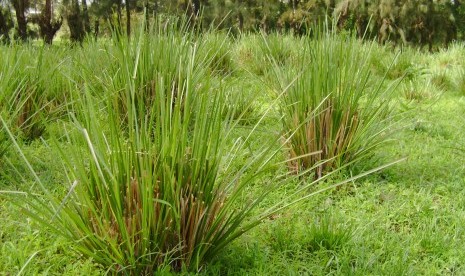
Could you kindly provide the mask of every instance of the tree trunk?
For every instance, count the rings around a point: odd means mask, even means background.
[[[99,19],[96,19],[94,23],[94,33],[95,41],[97,41],[99,33]]]
[[[145,21],[144,28],[145,26],[145,31],[148,32],[149,28],[149,4],[148,0],[146,0],[144,6],[145,12],[144,10],[145,14],[144,13],[145,17]],[[156,6],[156,2],[155,0],[155,4]]]
[[[129,39],[131,32],[131,21],[130,8],[130,4],[129,0],[125,0],[126,18],[126,30],[128,38]]]
[[[238,18],[239,24],[239,28],[240,32],[243,32],[244,21],[244,17],[241,11],[239,11]]]
[[[25,11],[27,4],[26,0],[15,0],[13,1],[12,1],[15,11],[18,26],[17,27],[18,34],[20,38],[23,42],[27,40],[27,20],[25,15]]]
[[[186,0],[182,2],[180,3],[182,3],[180,8],[184,11],[189,18],[190,23],[192,23],[191,26],[195,28],[197,24],[198,14],[199,16],[200,4],[200,0]]]
[[[117,0],[117,10],[116,8],[117,14],[117,23],[119,30],[121,29],[122,25],[121,26],[122,10],[122,0]]]
[[[85,33],[87,34],[91,32],[90,22],[89,15],[88,11],[87,4],[86,0],[82,0],[81,2],[83,17],[83,25]]]
[[[52,40],[55,33],[51,34],[51,21],[52,13],[51,0],[45,0],[45,7],[42,15],[42,19],[43,21],[40,27],[41,29],[42,34],[43,32],[44,42],[47,44],[52,44]]]
[[[45,2],[45,6],[39,19],[39,24],[40,32],[46,44],[52,44],[53,38],[58,30],[59,30],[62,24],[62,19],[56,20],[53,19],[52,2],[52,0],[46,0]]]
[[[77,42],[81,43],[83,41],[85,34],[83,22],[83,17],[81,16],[81,12],[78,0],[73,0],[71,4],[70,10],[67,17],[67,20],[70,32],[70,40],[73,42]]]
[[[200,12],[200,0],[193,0],[192,7],[193,15],[194,15],[196,19],[197,18]]]

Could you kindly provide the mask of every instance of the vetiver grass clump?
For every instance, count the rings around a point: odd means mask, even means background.
[[[8,125],[11,125],[10,121],[12,116],[10,114],[15,114],[19,111],[15,110],[11,110],[16,106],[11,104],[11,95],[17,94],[16,87],[20,85],[21,80],[18,79],[16,74],[18,65],[14,63],[14,58],[10,56],[0,53],[3,62],[2,64],[0,76],[0,114],[8,123]],[[5,153],[9,146],[9,141],[8,136],[5,129],[2,124],[0,127],[0,165],[1,163],[1,158]]]
[[[67,61],[68,48],[60,49],[52,52],[42,48],[37,48],[30,45],[23,47],[12,46],[2,46],[2,52],[0,55],[2,61],[0,73],[0,84],[1,88],[0,99],[0,111],[10,126],[15,135],[27,142],[34,140],[45,134],[47,123],[57,117],[63,115],[63,107],[71,97],[70,92],[70,83],[62,68],[69,68]]]
[[[291,161],[294,157],[303,156],[289,163],[290,170],[297,173],[315,166],[314,175],[316,179],[332,170],[369,156],[385,141],[386,121],[389,117],[389,104],[388,91],[382,87],[383,78],[376,83],[370,83],[371,70],[368,63],[372,44],[362,44],[352,36],[335,35],[330,32],[323,32],[314,39],[307,39],[301,57],[300,63],[294,67],[283,67],[279,64],[274,65],[279,82],[279,91],[283,91],[281,108],[283,132]],[[320,164],[324,160],[328,160]]]
[[[210,69],[214,75],[227,76],[234,74],[236,70],[237,72],[236,63],[233,62],[231,54],[231,48],[234,42],[232,38],[226,33],[222,33],[214,31],[202,33],[199,39],[203,40],[203,55],[209,59],[209,65]]]
[[[289,34],[285,36],[275,33],[270,34],[245,34],[240,37],[232,54],[233,57],[239,66],[243,69],[258,76],[263,76],[267,77],[267,73],[272,72],[273,63],[275,63],[281,66],[291,65],[295,62],[298,56],[297,54],[302,50],[302,40]],[[269,56],[273,58],[273,62],[270,62]]]
[[[74,144],[87,144],[86,155],[79,150],[68,155],[63,153],[70,175],[70,199],[63,202],[57,211],[36,206],[45,224],[54,212],[58,223],[55,230],[66,235],[70,240],[78,241],[75,248],[112,271],[136,274],[148,274],[165,265],[177,269],[199,270],[202,265],[241,231],[238,224],[245,213],[233,209],[231,205],[235,197],[237,179],[220,179],[219,172],[224,153],[223,138],[227,129],[223,125],[222,117],[223,105],[221,91],[211,91],[210,81],[211,77],[205,69],[209,62],[198,55],[199,48],[189,33],[183,34],[172,28],[165,35],[160,32],[146,36],[142,32],[132,45],[123,39],[107,51],[115,58],[117,71],[105,77],[108,85],[103,95],[97,95],[99,91],[89,91],[80,99],[81,110],[77,111],[84,120],[77,123],[83,137],[69,140]]]

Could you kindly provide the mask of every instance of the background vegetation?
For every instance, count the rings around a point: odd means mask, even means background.
[[[165,0],[100,0],[94,1],[62,0],[1,0],[0,5],[0,41],[7,42],[11,40],[22,41],[39,38],[50,44],[56,35],[74,42],[81,42],[87,36],[95,38],[113,34],[130,33],[133,26],[145,16],[149,20],[159,15],[177,15],[186,14],[201,29],[208,29],[211,25],[217,28],[230,30],[236,34],[244,32],[261,30],[265,32],[280,31],[291,31],[297,34],[311,33],[313,26],[325,18],[332,18],[337,21],[336,29],[343,31],[356,32],[358,36],[370,39],[376,38],[381,43],[391,42],[397,45],[416,45],[427,48],[431,51],[437,45],[446,46],[455,40],[462,39],[465,29],[465,8],[460,0],[378,0],[374,1],[362,0],[184,0],[169,1]]]

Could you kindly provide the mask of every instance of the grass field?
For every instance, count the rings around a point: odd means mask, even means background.
[[[318,177],[320,162],[307,167],[295,164],[300,157],[292,155],[281,141],[289,135],[283,128],[287,108],[293,104],[281,104],[282,92],[294,83],[293,78],[283,85],[275,83],[284,68],[296,69],[307,66],[301,54],[306,52],[308,40],[289,36],[245,35],[235,40],[212,32],[198,40],[189,36],[168,35],[152,42],[134,39],[132,44],[119,43],[89,43],[80,48],[40,48],[29,46],[1,46],[0,83],[0,106],[5,127],[0,135],[0,153],[3,145],[6,150],[0,160],[0,275],[98,275],[108,273],[137,273],[232,275],[463,275],[465,254],[465,153],[465,52],[463,44],[452,45],[449,49],[430,54],[407,48],[401,51],[348,39],[354,52],[362,51],[366,60],[366,88],[379,87],[383,101],[375,102],[363,98],[359,115],[371,105],[389,107],[389,114],[373,115],[378,130],[384,143],[350,162],[346,159],[325,168],[320,173],[335,172],[311,184]],[[118,209],[110,197],[122,192],[141,201],[138,194],[125,186],[93,207],[90,199],[105,196],[91,189],[113,189],[113,179],[133,181],[137,177],[121,172],[126,169],[137,174],[153,170],[156,179],[137,178],[142,183],[164,182],[171,186],[186,180],[182,175],[173,181],[166,172],[166,163],[206,185],[195,197],[207,190],[218,197],[208,204],[219,207],[196,207],[209,216],[205,236],[193,255],[188,250],[177,256],[176,245],[153,261],[156,265],[137,270],[138,260],[127,263],[129,270],[122,267],[127,250],[121,237],[128,237],[134,249],[142,243],[127,221],[118,226],[121,233],[116,242],[100,245],[97,239],[86,244],[91,228],[105,239],[115,238],[97,227],[111,231],[117,226],[106,226],[104,217],[88,216],[93,224],[86,229],[75,215],[81,207],[97,213],[108,204],[113,212]],[[209,230],[210,222],[224,213],[216,210],[224,204],[234,217],[239,209],[247,211],[245,218],[233,217],[249,231],[231,229],[241,234],[234,239],[217,235],[219,230]],[[313,195],[301,201],[297,200],[369,170],[406,157],[406,160],[364,177]],[[133,162],[149,149],[157,151],[156,163]],[[89,179],[88,190],[74,190],[73,179]],[[217,252],[202,244],[226,241],[224,248]],[[190,100],[190,93],[210,93],[207,100]],[[352,66],[336,83],[345,81],[358,72]],[[324,75],[310,84],[313,88],[328,85]],[[150,84],[153,97],[134,97],[142,86],[148,94]],[[221,91],[221,110],[216,110],[216,91]],[[104,256],[123,254],[122,263],[117,263],[117,257],[108,261]],[[175,205],[177,193],[171,198],[166,196],[160,199]],[[160,204],[146,212],[159,215]],[[79,138],[83,129],[88,131],[90,138]],[[195,165],[182,163],[187,154]],[[160,227],[171,228],[171,222],[163,221]],[[173,95],[178,87],[186,87],[181,94]],[[85,248],[102,248],[92,253],[86,253]],[[159,88],[171,77],[167,90]],[[292,128],[288,140],[299,134]],[[218,118],[224,120],[221,127],[215,123]],[[212,136],[221,142],[206,142]],[[131,211],[131,201],[122,204]],[[190,48],[193,41],[199,44],[199,48]],[[357,152],[370,146],[362,143]],[[181,207],[190,198],[181,198]],[[167,101],[156,93],[166,93]],[[187,190],[197,189],[187,182]],[[271,206],[279,202],[278,207],[269,212]],[[169,158],[163,159],[165,151],[170,152]],[[330,36],[332,44],[340,38]],[[68,204],[68,197],[78,203]],[[297,172],[288,169],[298,165]],[[320,62],[313,73],[323,66]],[[167,107],[150,109],[156,105]],[[158,76],[151,81],[151,74]]]

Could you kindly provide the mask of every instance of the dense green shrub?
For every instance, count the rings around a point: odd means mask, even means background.
[[[281,108],[283,132],[283,136],[291,161],[289,165],[290,170],[297,173],[316,166],[313,177],[318,178],[328,172],[372,155],[375,149],[385,141],[386,129],[387,125],[383,122],[389,118],[389,93],[382,87],[383,78],[376,83],[369,83],[372,71],[368,65],[372,44],[363,44],[352,36],[337,36],[330,32],[323,32],[314,39],[308,39],[304,49],[301,54],[301,62],[296,66],[283,66],[276,62],[275,67],[278,81],[277,92],[283,91]]]

